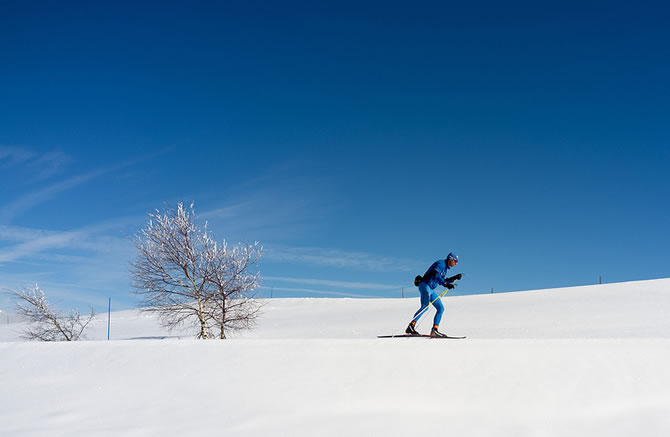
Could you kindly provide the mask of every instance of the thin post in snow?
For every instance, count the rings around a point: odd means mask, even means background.
[[[111,316],[111,297],[109,297],[108,316],[108,335],[107,339],[108,341],[110,340]]]
[[[600,282],[598,283],[602,284],[602,275],[600,275]]]
[[[402,292],[402,298],[404,298],[404,288],[405,287],[401,288]]]

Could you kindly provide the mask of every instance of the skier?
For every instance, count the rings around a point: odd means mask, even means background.
[[[452,277],[447,277],[447,271],[458,263],[458,256],[453,253],[449,253],[446,259],[434,262],[422,277],[418,275],[415,281],[415,285],[418,285],[421,299],[421,308],[415,313],[414,318],[407,327],[405,332],[410,335],[421,335],[415,329],[417,321],[420,319],[424,311],[431,302],[437,311],[434,317],[433,325],[430,335],[432,337],[446,337],[446,335],[437,331],[444,311],[444,307],[437,293],[433,291],[437,285],[442,285],[448,289],[454,289],[453,282],[463,276],[459,274]]]

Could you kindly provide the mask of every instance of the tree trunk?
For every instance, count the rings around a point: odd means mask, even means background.
[[[204,315],[204,308],[203,303],[199,300],[198,299],[199,310],[198,315],[200,323],[201,330],[200,333],[200,337],[203,339],[208,339],[208,336],[206,322]]]
[[[222,313],[220,327],[220,339],[225,339],[225,310],[223,310]]]

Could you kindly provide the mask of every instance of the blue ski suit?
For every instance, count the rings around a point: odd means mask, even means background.
[[[444,311],[444,306],[439,298],[439,294],[433,291],[439,284],[445,286],[454,282],[452,281],[447,281],[447,272],[450,268],[447,264],[446,260],[438,260],[432,264],[423,276],[423,279],[418,286],[421,300],[421,308],[415,313],[413,321],[417,322],[423,315],[422,311],[432,302],[437,311],[434,318],[434,325],[439,325]]]

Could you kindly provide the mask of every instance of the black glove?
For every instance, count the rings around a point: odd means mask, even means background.
[[[445,286],[446,288],[450,290],[455,288],[454,284],[450,283],[447,283]]]
[[[460,280],[462,278],[462,274],[458,273],[460,274],[455,275],[446,279],[449,281],[451,281]]]

